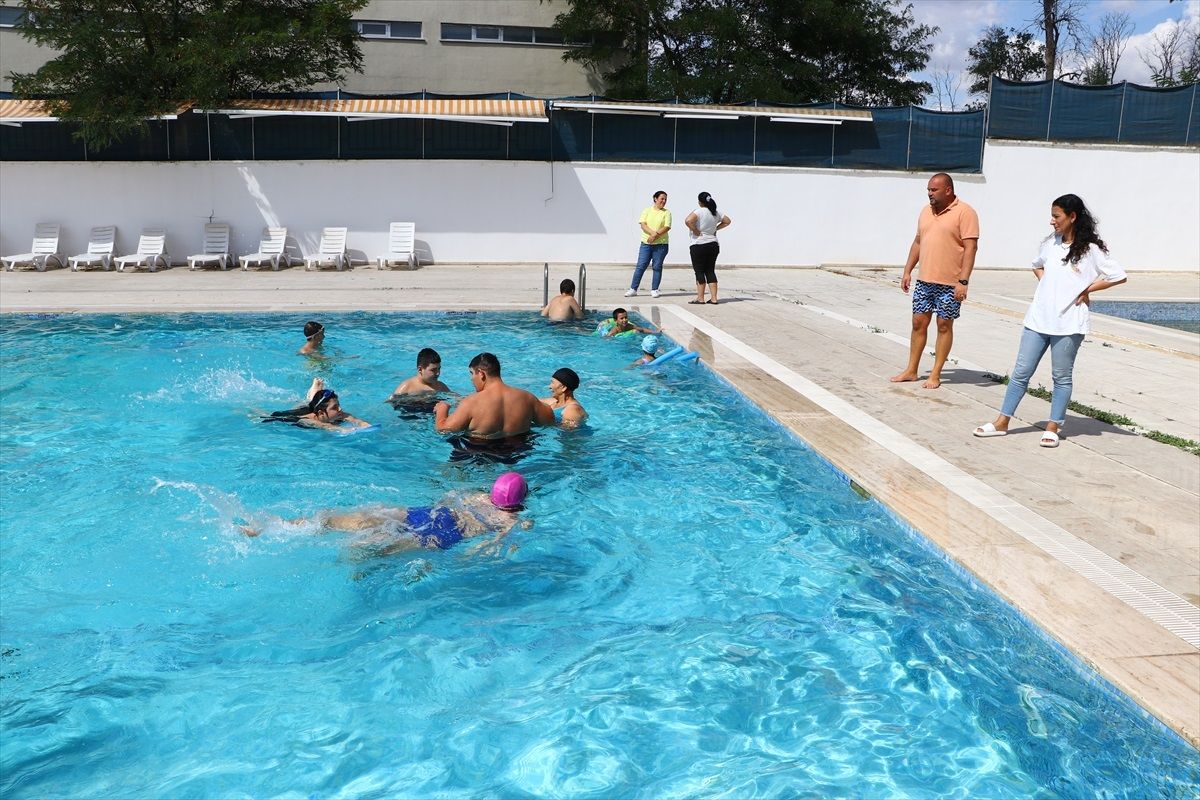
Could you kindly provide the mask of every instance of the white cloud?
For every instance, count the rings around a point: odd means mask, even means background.
[[[1149,31],[1131,36],[1128,42],[1125,53],[1118,66],[1115,81],[1127,80],[1139,84],[1152,84],[1151,69],[1143,62],[1142,55],[1151,53],[1155,43],[1155,37],[1164,37],[1180,25],[1191,27],[1200,25],[1200,0],[1191,0],[1186,4],[1180,20],[1168,20],[1161,22]]]

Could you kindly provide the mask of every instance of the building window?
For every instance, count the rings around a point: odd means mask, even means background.
[[[0,6],[0,28],[7,28],[18,27],[24,22],[25,12],[24,8],[14,7]]]
[[[509,26],[479,25],[452,23],[441,23],[441,39],[445,41],[491,43],[498,44],[536,44],[563,47],[564,43],[563,36],[551,28],[538,28],[523,26]]]
[[[362,38],[379,39],[411,39],[420,40],[422,27],[421,22],[394,21],[357,20],[353,22],[356,31]]]

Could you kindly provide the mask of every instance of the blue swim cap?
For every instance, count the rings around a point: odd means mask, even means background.
[[[659,343],[658,337],[654,335],[648,335],[643,338],[641,346],[643,351],[649,354],[653,354],[658,347]]]

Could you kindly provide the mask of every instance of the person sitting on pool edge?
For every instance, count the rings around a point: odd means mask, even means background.
[[[421,549],[448,549],[461,541],[492,533],[496,536],[476,549],[494,548],[518,523],[524,528],[531,528],[532,522],[518,518],[528,491],[528,484],[518,472],[507,472],[496,479],[490,493],[480,491],[467,493],[451,492],[444,495],[433,506],[419,507],[372,506],[343,513],[324,511],[310,518],[298,518],[282,522],[296,526],[319,526],[321,532],[366,533],[366,538],[357,544],[376,549],[374,554],[381,556]],[[242,525],[239,530],[249,537],[258,537],[264,530],[260,527]]]
[[[320,323],[316,321],[310,321],[305,324],[303,329],[306,340],[305,344],[299,349],[298,354],[303,355],[314,355],[318,356],[323,355],[322,348],[324,337],[324,326]]]
[[[371,424],[352,415],[341,409],[338,395],[330,389],[326,388],[323,380],[319,377],[314,379],[306,395],[307,399],[306,405],[284,411],[273,412],[262,420],[266,422],[277,421],[291,422],[297,425],[331,430],[344,431],[357,428],[368,428]]]
[[[389,400],[393,402],[398,401],[403,402],[403,398],[407,396],[428,399],[430,395],[438,393],[450,393],[451,391],[447,385],[440,381],[440,376],[442,361],[437,351],[431,348],[424,348],[418,352],[416,363],[417,371],[415,375],[405,380],[397,386]]]
[[[655,360],[659,344],[659,338],[655,335],[647,335],[642,340],[641,346],[642,350],[642,355],[629,366],[634,367],[643,366],[648,364]]]
[[[584,318],[584,311],[574,296],[576,288],[574,281],[565,278],[560,284],[560,295],[552,299],[540,311],[541,316],[547,317],[552,322],[560,322]]]
[[[645,334],[650,334],[657,333],[656,330],[645,328],[635,325],[629,321],[627,309],[622,308],[616,308],[613,313],[613,322],[603,334],[605,338],[611,337],[619,334],[634,331]]]
[[[549,384],[551,396],[541,400],[553,411],[556,419],[565,427],[576,427],[587,418],[587,413],[581,404],[574,396],[574,392],[580,384],[579,376],[575,371],[564,366],[554,372]]]
[[[435,430],[439,433],[452,433],[467,432],[473,440],[492,440],[523,436],[535,425],[553,425],[555,420],[553,411],[530,392],[506,385],[501,377],[501,367],[496,355],[485,352],[478,355],[468,364],[475,393],[464,398],[452,414],[448,402],[440,401],[434,406]]]

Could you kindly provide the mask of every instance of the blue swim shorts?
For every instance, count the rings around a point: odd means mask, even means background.
[[[413,534],[423,547],[435,547],[439,549],[447,549],[464,538],[453,514],[448,508],[440,507],[410,507],[407,511],[407,523]]]
[[[913,315],[935,313],[939,317],[945,319],[957,319],[961,312],[961,302],[954,299],[954,287],[946,285],[929,283],[917,279],[912,295]]]

